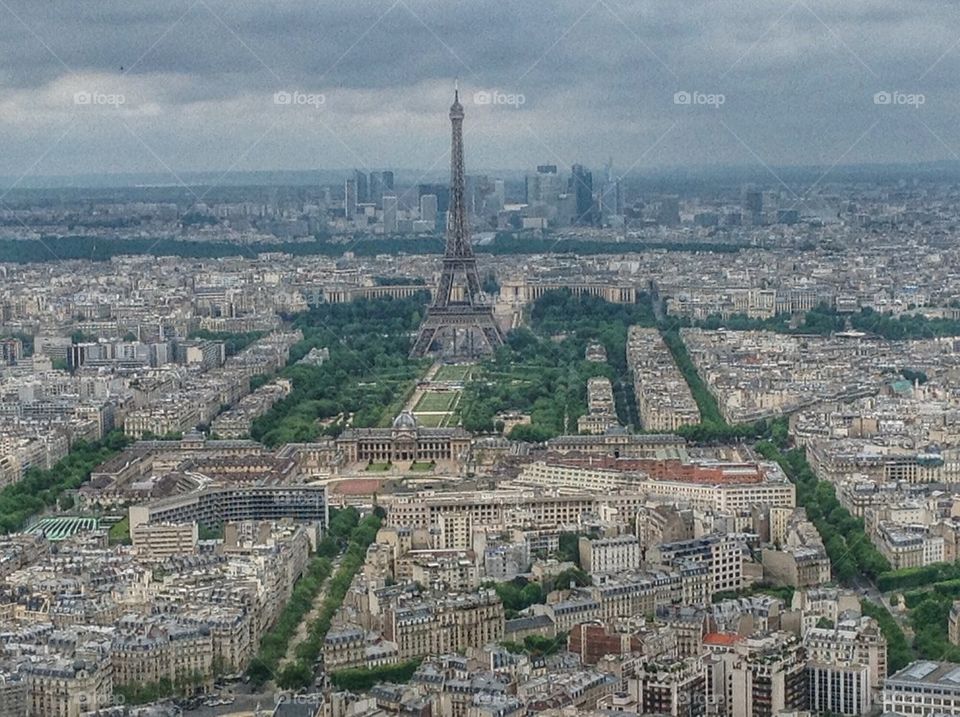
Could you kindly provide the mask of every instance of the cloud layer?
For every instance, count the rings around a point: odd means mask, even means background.
[[[768,165],[898,162],[960,158],[960,126],[955,122],[960,71],[960,7],[950,1],[696,0],[681,3],[649,0],[354,0],[344,3],[291,0],[175,0],[159,3],[0,0],[0,176],[84,173],[380,167],[443,168],[447,160],[447,111],[454,77],[459,77],[465,99],[468,163],[473,168],[519,169],[543,163],[598,165],[612,157],[618,170],[713,164]]]

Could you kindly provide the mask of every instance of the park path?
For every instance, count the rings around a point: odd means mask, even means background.
[[[296,659],[295,651],[297,646],[307,638],[310,625],[318,616],[326,597],[331,579],[339,567],[342,556],[338,555],[333,561],[331,570],[320,589],[317,593],[309,611],[300,622],[295,633],[290,641],[286,652],[278,667],[278,673],[288,663]]]
[[[439,360],[432,364],[422,377],[418,381],[415,389],[406,403],[403,410],[412,412],[427,389],[428,384],[433,380],[443,364],[443,362]]]

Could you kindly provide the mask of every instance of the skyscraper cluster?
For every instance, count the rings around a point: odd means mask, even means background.
[[[535,172],[527,175],[524,184],[524,206],[515,208],[521,214],[519,222],[501,222],[502,227],[517,224],[529,228],[541,228],[578,226],[585,227],[616,226],[622,223],[622,191],[620,179],[614,176],[611,162],[605,169],[602,179],[595,180],[593,172],[581,164],[573,165],[569,176],[563,177],[556,164],[537,165]]]

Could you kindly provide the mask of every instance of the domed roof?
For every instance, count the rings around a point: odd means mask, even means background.
[[[415,416],[409,411],[403,411],[393,420],[393,428],[398,429],[416,429],[419,425]]]

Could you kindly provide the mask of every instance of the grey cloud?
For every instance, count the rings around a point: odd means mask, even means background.
[[[460,76],[466,92],[482,88],[524,94],[523,107],[468,107],[468,159],[474,166],[516,168],[544,160],[598,164],[611,155],[627,167],[669,129],[668,135],[639,167],[675,164],[830,164],[876,123],[844,159],[851,162],[947,159],[960,150],[960,131],[952,120],[958,94],[957,11],[949,0],[834,2],[830,0],[697,0],[681,3],[658,0],[537,0],[359,0],[355,2],[184,0],[156,3],[9,0],[0,12],[0,175],[15,175],[28,169],[68,125],[72,130],[33,171],[40,173],[158,170],[161,163],[176,169],[223,169],[239,159],[239,169],[381,166],[426,167],[442,154],[446,140],[445,112],[452,76]],[[63,99],[86,87],[130,94],[125,114],[93,113]],[[314,113],[273,105],[274,91],[323,92],[327,103]],[[872,95],[882,90],[926,93],[927,102],[919,109],[874,106]],[[676,106],[672,96],[677,90],[723,93],[727,101],[718,109]]]

